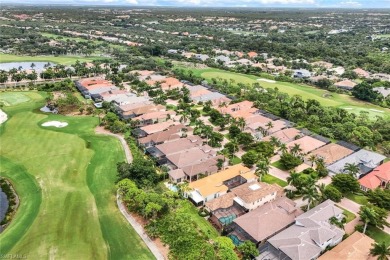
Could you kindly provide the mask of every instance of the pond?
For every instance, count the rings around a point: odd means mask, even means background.
[[[3,192],[1,188],[0,189],[0,223],[4,218],[8,209],[8,205],[9,205],[6,194]]]
[[[22,70],[28,70],[32,69],[31,67],[32,63],[35,65],[34,68],[36,71],[40,71],[43,70],[46,64],[49,64],[49,66],[53,66],[56,64],[52,62],[8,62],[6,63],[0,63],[0,70],[3,70],[8,71],[14,68],[19,69],[17,68],[22,67]]]

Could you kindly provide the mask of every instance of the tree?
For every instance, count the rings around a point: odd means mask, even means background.
[[[234,250],[235,248],[235,246],[230,238],[226,237],[217,237],[214,241],[214,246],[217,253],[217,258],[220,260],[238,260],[238,257]]]
[[[247,260],[253,259],[253,257],[255,257],[259,255],[259,252],[254,243],[248,240],[247,240],[241,244],[237,247],[238,251],[242,254],[242,259]]]
[[[264,159],[264,158],[260,160],[261,161],[257,163],[256,168],[257,166],[255,173],[259,178],[260,183],[261,181],[263,176],[268,174],[269,172],[270,165],[268,164],[270,163],[268,159]]]
[[[229,134],[230,138],[236,138],[241,132],[240,128],[239,127],[235,125],[231,125],[229,128]]]
[[[345,172],[353,176],[357,176],[356,175],[360,170],[358,166],[359,165],[357,165],[353,163],[346,163],[343,169],[344,171]]]
[[[316,187],[314,185],[312,186],[304,187],[301,193],[303,196],[303,200],[307,200],[308,201],[307,210],[309,210],[311,205],[315,203],[315,202],[319,200],[319,194]]]
[[[341,192],[338,189],[331,185],[329,185],[325,187],[324,191],[324,195],[325,199],[329,199],[335,202],[340,202],[342,198],[343,197]]]
[[[250,167],[252,167],[258,160],[259,159],[257,153],[255,151],[251,150],[249,151],[243,155],[241,159],[245,166]]]
[[[380,208],[376,206],[361,206],[360,210],[359,215],[361,219],[364,223],[363,233],[365,233],[367,228],[367,225],[370,224],[379,228],[383,228],[385,226],[390,226],[390,225],[386,220],[388,214],[387,210]]]
[[[371,190],[367,192],[368,201],[373,204],[379,207],[383,208],[387,210],[390,210],[390,190],[388,189],[382,189],[378,188],[372,191]]]
[[[344,194],[350,192],[358,192],[360,189],[360,185],[356,178],[351,175],[347,174],[343,174],[341,173],[332,177],[332,185],[337,188],[340,192]]]
[[[249,133],[241,132],[243,133],[239,133],[237,137],[238,143],[242,145],[247,146],[252,143],[253,143],[254,139],[252,135]]]
[[[283,166],[288,170],[290,170],[301,164],[302,164],[302,160],[299,158],[290,153],[284,152],[286,153],[282,153],[280,161]]]
[[[153,185],[159,181],[159,177],[154,167],[154,163],[141,157],[139,158],[135,158],[131,164],[129,164],[122,162],[117,164],[118,177],[120,181],[121,180],[126,178],[130,179],[136,183],[138,187],[149,187]]]
[[[291,154],[295,156],[299,155],[302,151],[302,150],[299,144],[295,143],[293,147],[290,148],[290,150]]]
[[[388,260],[390,257],[390,247],[385,244],[387,243],[383,242],[381,244],[377,243],[373,244],[373,248],[370,249],[370,254],[373,256],[377,256],[377,259],[380,260]]]

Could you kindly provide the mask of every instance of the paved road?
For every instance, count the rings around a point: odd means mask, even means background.
[[[152,240],[148,236],[145,232],[144,228],[128,213],[118,193],[117,195],[117,205],[119,209],[122,214],[142,239],[156,258],[158,260],[164,260],[164,257],[158,248]],[[100,134],[109,135],[119,139],[122,145],[125,152],[127,163],[131,163],[133,159],[131,152],[128,146],[126,141],[122,135],[112,133],[108,131],[102,127],[97,127],[95,131]]]

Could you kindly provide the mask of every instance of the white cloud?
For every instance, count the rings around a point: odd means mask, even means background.
[[[347,6],[354,7],[361,6],[363,5],[359,2],[355,1],[344,1],[339,3],[341,4],[339,5],[343,6]]]

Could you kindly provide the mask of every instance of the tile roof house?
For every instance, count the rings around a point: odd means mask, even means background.
[[[130,104],[125,105],[117,107],[117,109],[118,113],[121,118],[126,120],[127,119],[133,118],[144,114],[153,112],[165,110],[165,107],[162,105],[155,105],[151,102],[149,101],[145,101],[145,102]]]
[[[166,156],[180,152],[197,146],[201,146],[203,144],[203,140],[198,136],[187,136],[186,138],[182,138],[170,142],[166,142],[164,143],[150,148],[146,150],[149,154],[157,159],[162,159],[166,158]],[[167,160],[160,162],[160,164],[164,164]]]
[[[312,151],[325,145],[326,145],[326,143],[310,136],[305,136],[301,138],[288,143],[287,146],[287,147],[291,149],[295,144],[299,145],[302,151],[300,152],[303,154],[307,154]]]
[[[266,123],[262,122],[254,122],[246,125],[246,126],[244,131],[252,134],[255,138],[255,139],[260,140],[265,136],[269,135],[284,129],[288,127],[288,125],[286,121],[282,120],[276,120],[274,121],[270,120],[270,121]],[[272,122],[272,127],[270,127],[269,122]]]
[[[152,125],[150,124],[152,124],[164,122],[168,120],[172,117],[176,115],[176,112],[171,110],[167,110],[169,111],[155,111],[143,114],[136,117],[132,118],[132,121],[138,122],[138,126]]]
[[[354,164],[358,166],[360,170],[357,174],[358,178],[370,172],[379,165],[383,163],[383,162],[386,157],[380,154],[363,149],[362,149],[334,163],[327,167],[331,175],[341,173],[345,173],[344,168],[347,163]]]
[[[254,210],[235,219],[231,227],[234,231],[228,236],[236,238],[233,241],[237,239],[238,244],[244,242],[245,240],[249,240],[258,245],[279,232],[290,226],[295,222],[295,218],[302,214],[304,212],[298,207],[297,207],[295,202],[285,197],[280,197],[263,205]]]
[[[380,87],[375,87],[377,88],[373,88],[373,90],[378,92],[384,96],[382,97],[386,97],[385,98],[390,95],[390,88]]]
[[[344,80],[342,81],[336,82],[334,85],[339,88],[345,89],[347,90],[351,90],[358,84],[350,80]]]
[[[249,117],[251,116],[258,111],[258,109],[253,107],[254,103],[246,100],[244,101],[220,107],[218,106],[213,107],[220,112],[222,114],[228,114],[235,118],[244,117]]]
[[[190,183],[189,187],[192,191],[188,193],[190,199],[197,205],[201,205],[206,202],[210,201],[223,195],[227,193],[231,189],[247,182],[254,182],[257,178],[255,174],[248,168],[240,164],[237,164],[219,172],[198,180]]]
[[[331,69],[333,66],[333,64],[325,61],[319,61],[311,63],[313,66],[322,67],[327,69]]]
[[[353,70],[359,77],[364,78],[368,78],[370,76],[369,72],[366,71],[360,68],[357,68]]]
[[[258,56],[259,55],[255,52],[251,51],[252,52],[248,52],[247,54],[249,58],[254,58]]]
[[[294,70],[293,77],[296,78],[307,78],[311,77],[311,72],[305,69],[301,69],[297,70]]]
[[[373,260],[377,258],[371,255],[370,254],[370,249],[372,248],[372,244],[376,244],[374,240],[366,235],[356,231],[335,247],[328,251],[318,258],[320,260]]]
[[[360,185],[362,190],[366,191],[371,190],[373,190],[380,187],[383,188],[390,187],[390,161],[389,161],[377,167],[371,172],[359,180]]]
[[[280,142],[285,143],[285,144],[298,139],[302,137],[303,136],[300,130],[299,130],[295,128],[289,128],[278,131],[270,135],[263,138],[262,140],[265,141],[270,141],[271,139],[271,137],[273,137],[277,138]]]
[[[146,136],[149,135],[166,130],[172,126],[177,125],[178,125],[181,123],[170,121],[171,120],[167,121],[151,125],[144,126],[139,128],[144,134],[140,135],[142,136]]]
[[[349,155],[353,153],[354,151],[340,145],[334,143],[330,143],[311,152],[305,157],[305,161],[307,164],[311,164],[308,159],[309,159],[311,155],[325,159],[324,160],[326,165],[329,165],[336,162]]]
[[[138,143],[145,148],[147,148],[169,141],[175,140],[181,138],[184,132],[181,130],[186,129],[188,130],[185,132],[191,131],[192,129],[181,124],[177,124],[179,125],[171,125],[164,131],[159,131],[154,133],[138,139]],[[160,123],[158,127],[160,127],[162,123]],[[172,120],[168,123],[171,124]]]
[[[334,246],[340,243],[345,233],[345,231],[329,223],[329,219],[334,217],[340,220],[344,217],[340,208],[336,207],[334,201],[328,200],[295,218],[295,224],[272,237],[268,241],[272,249],[284,259],[303,260],[308,260],[315,259],[329,246]]]

